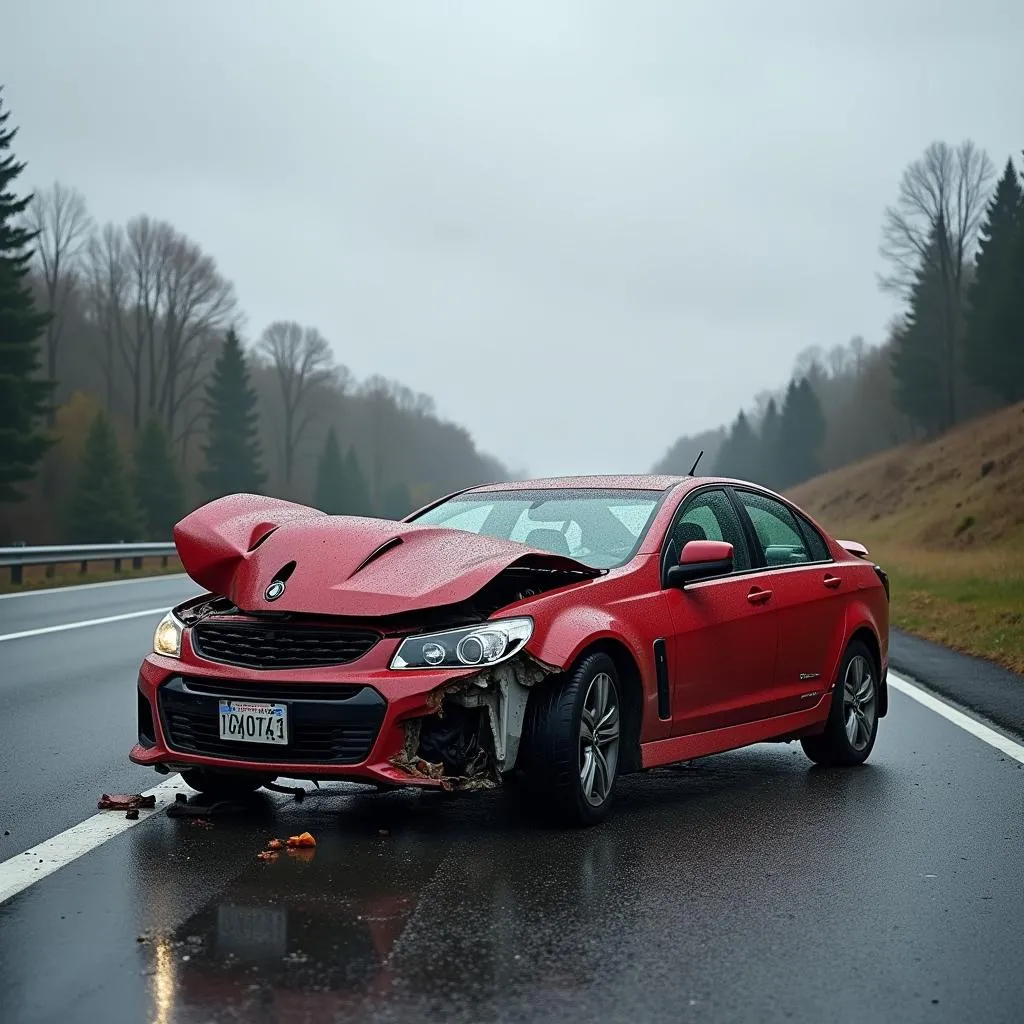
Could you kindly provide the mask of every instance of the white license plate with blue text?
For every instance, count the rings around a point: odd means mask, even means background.
[[[219,704],[219,739],[285,745],[288,741],[287,706],[282,704],[258,703],[220,699]]]

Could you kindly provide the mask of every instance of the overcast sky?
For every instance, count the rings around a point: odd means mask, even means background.
[[[337,0],[144,2],[2,0],[0,75],[31,185],[60,179],[84,191],[96,220],[123,220],[141,211],[169,220],[202,244],[236,283],[251,339],[277,317],[318,326],[357,376],[381,373],[434,396],[441,414],[466,425],[482,448],[535,474],[646,470],[676,436],[727,421],[761,389],[785,384],[796,353],[813,343],[828,347],[858,334],[878,343],[894,306],[875,286],[880,220],[904,167],[932,140],[974,138],[1000,165],[1024,148],[1024,4],[1016,0],[753,0],[709,3],[578,0]]]

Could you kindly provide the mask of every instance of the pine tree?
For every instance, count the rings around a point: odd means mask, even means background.
[[[135,500],[122,460],[114,430],[105,413],[101,411],[93,418],[86,440],[83,457],[75,487],[67,509],[67,533],[70,541],[78,543],[111,543],[134,540],[138,537],[139,517]]]
[[[382,499],[381,516],[387,519],[400,520],[413,511],[413,501],[409,487],[405,482],[399,481],[389,486],[385,491]]]
[[[786,488],[810,479],[820,473],[819,451],[825,435],[826,423],[821,404],[808,378],[799,381],[791,380],[788,387],[780,419],[777,462],[777,488]]]
[[[778,485],[778,472],[781,419],[776,401],[773,397],[768,404],[760,426],[758,447],[759,451],[758,462],[758,470],[755,480],[775,489]]]
[[[931,244],[923,259],[911,291],[910,306],[903,325],[893,336],[891,363],[895,390],[895,404],[900,411],[931,436],[953,427],[952,414],[947,397],[951,383],[948,379],[949,369],[944,350],[945,327],[943,317],[944,290],[939,249],[940,232],[944,230],[940,220],[933,229]]]
[[[206,392],[208,419],[207,441],[202,447],[207,467],[197,475],[207,498],[211,499],[234,493],[259,493],[267,478],[261,468],[261,450],[258,434],[258,398],[250,382],[244,351],[236,332],[232,329],[227,332],[224,346],[216,361]]]
[[[355,452],[354,447],[350,446],[346,455],[344,476],[347,499],[346,504],[346,515],[374,517],[374,511],[367,481]]]
[[[3,109],[3,97],[0,91],[0,501],[18,501],[26,497],[20,486],[34,478],[40,460],[53,442],[40,428],[48,411],[54,384],[38,378],[41,362],[38,344],[48,318],[37,310],[26,279],[32,254],[30,247],[35,235],[19,226],[18,221],[30,203],[31,196],[17,198],[12,187],[25,165],[16,161],[9,151],[17,130],[5,127],[10,114]]]
[[[715,461],[715,471],[718,475],[747,480],[752,479],[758,470],[758,440],[745,413],[740,411]]]
[[[150,415],[136,441],[134,487],[145,539],[154,541],[169,540],[174,526],[184,515],[186,510],[182,480],[163,424],[156,415]]]
[[[983,225],[974,278],[969,294],[970,309],[968,313],[964,355],[966,369],[975,382],[989,388],[1009,403],[1024,397],[1024,284],[1017,251],[1024,242],[1024,193],[1012,160],[1008,160],[1004,173],[998,183]]]
[[[349,514],[349,495],[347,485],[347,467],[341,453],[336,430],[331,426],[326,437],[324,447],[318,463],[315,490],[314,504],[318,508],[331,515]]]

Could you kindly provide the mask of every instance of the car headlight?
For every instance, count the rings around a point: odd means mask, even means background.
[[[524,647],[533,633],[533,619],[525,617],[490,621],[474,626],[406,638],[401,643],[390,664],[390,669],[462,668],[492,665],[510,658]]]
[[[159,623],[154,634],[153,645],[154,652],[164,656],[177,658],[180,654],[182,632],[184,628],[183,624],[169,611]]]

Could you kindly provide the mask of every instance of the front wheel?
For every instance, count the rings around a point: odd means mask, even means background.
[[[832,698],[832,704],[824,732],[801,740],[804,751],[811,760],[824,766],[851,766],[863,763],[870,754],[876,739],[878,723],[879,680],[873,657],[867,647],[859,641],[853,641],[845,652]]]
[[[249,796],[267,783],[274,781],[270,777],[259,775],[225,773],[203,768],[185,770],[181,773],[183,781],[191,788],[216,800],[238,800]]]
[[[594,825],[604,819],[610,809],[617,775],[620,738],[621,690],[615,665],[606,654],[597,653],[587,657],[569,674],[551,680],[544,689],[536,692],[529,708],[524,736],[526,743],[525,768],[530,796],[561,821],[576,826]]]

